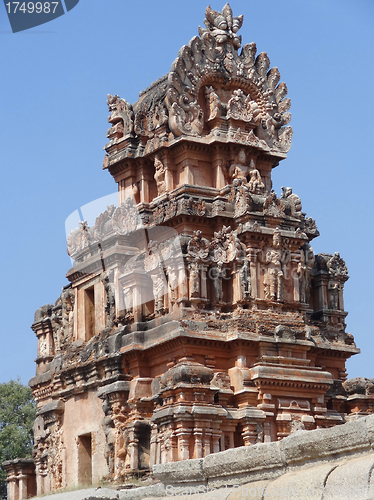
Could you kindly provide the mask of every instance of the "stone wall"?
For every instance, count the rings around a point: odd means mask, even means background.
[[[319,429],[312,431],[298,431],[278,442],[262,443],[247,447],[241,447],[210,455],[204,458],[157,465],[153,467],[154,477],[162,482],[151,486],[138,488],[127,491],[116,491],[108,489],[87,490],[74,493],[74,500],[88,500],[92,499],[111,500],[127,500],[165,498],[201,500],[219,499],[228,500],[236,500],[246,498],[257,500],[282,498],[304,500],[374,500],[374,481],[372,474],[374,467],[374,414],[330,429]],[[70,493],[52,496],[55,500],[72,500]],[[47,500],[52,497],[43,497]]]

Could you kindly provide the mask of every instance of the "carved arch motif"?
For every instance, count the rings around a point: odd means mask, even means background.
[[[199,31],[201,38],[195,37],[185,46],[181,48],[168,76],[166,96],[166,100],[169,116],[169,127],[175,136],[188,135],[198,135],[202,133],[204,121],[204,114],[199,102],[200,89],[217,81],[228,81],[233,89],[250,88],[251,97],[257,104],[260,111],[259,123],[255,133],[272,149],[284,152],[289,151],[292,135],[292,128],[286,126],[292,117],[288,111],[290,107],[290,99],[286,98],[287,88],[283,82],[279,84],[280,76],[277,68],[270,69],[270,62],[266,52],[261,53],[256,57],[256,45],[253,43],[245,45],[239,55],[237,50],[240,46],[239,39],[235,34],[235,44],[229,26],[233,26],[232,10],[225,5],[222,15],[207,8],[205,23],[208,29]],[[241,25],[242,20],[237,22],[237,27]],[[217,29],[216,23],[221,24]]]

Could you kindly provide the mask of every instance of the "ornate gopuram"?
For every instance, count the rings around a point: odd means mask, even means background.
[[[314,255],[311,242],[319,233],[314,220],[303,213],[300,198],[287,186],[278,195],[273,189],[271,171],[285,158],[291,146],[290,100],[277,68],[271,68],[267,53],[256,54],[256,44],[243,44],[239,32],[244,16],[235,17],[227,3],[221,13],[206,8],[205,28],[180,50],[168,73],[140,94],[139,100],[133,105],[116,95],[108,95],[109,125],[104,166],[118,185],[118,206],[110,205],[91,226],[85,221],[68,236],[68,252],[75,264],[67,273],[68,282],[57,302],[38,309],[32,327],[38,339],[37,371],[29,383],[40,410],[35,426],[35,460],[38,494],[77,484],[98,483],[103,477],[120,480],[127,474],[150,471],[154,464],[197,458],[231,448],[278,440],[297,430],[330,427],[373,410],[370,386],[356,382],[346,387],[346,359],[359,352],[352,335],[346,332],[343,290],[349,272],[339,253]]]

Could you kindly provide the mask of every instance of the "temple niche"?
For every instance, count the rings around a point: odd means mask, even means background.
[[[103,478],[119,480],[128,474],[149,472],[155,464],[202,457],[235,447],[279,440],[298,429],[326,428],[373,410],[366,384],[346,384],[345,360],[359,351],[346,329],[343,293],[349,272],[340,254],[314,254],[311,243],[319,234],[315,221],[302,212],[301,199],[288,187],[282,187],[279,196],[273,189],[271,171],[286,157],[291,145],[290,100],[277,68],[271,68],[267,53],[258,54],[255,43],[243,44],[239,32],[244,16],[235,16],[227,3],[221,12],[206,8],[205,28],[180,50],[169,72],[140,94],[139,100],[132,105],[118,96],[108,96],[109,127],[103,168],[111,174],[118,185],[118,206],[109,206],[90,228],[85,220],[68,237],[68,251],[75,264],[67,273],[68,282],[56,303],[39,308],[32,327],[38,339],[36,376],[29,382],[40,410],[36,425],[34,458],[39,494],[72,485],[97,483]]]

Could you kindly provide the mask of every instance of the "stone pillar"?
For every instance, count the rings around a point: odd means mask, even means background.
[[[183,169],[182,178],[182,184],[188,184],[193,185],[194,183],[194,176],[193,171],[194,167],[198,167],[198,159],[186,158],[181,162],[181,168]]]
[[[165,169],[165,179],[166,191],[171,192],[174,188],[174,184],[173,171],[172,171],[170,162],[167,156],[163,156],[162,159],[161,159],[164,165]]]
[[[157,443],[158,439],[157,432],[157,425],[153,424],[152,427],[150,443],[150,469],[154,465],[158,463],[157,460]]]
[[[232,299],[233,304],[236,304],[244,299],[241,281],[240,278],[239,268],[237,266],[236,270],[234,267],[232,284],[233,288],[233,301]],[[239,266],[241,263],[239,265],[238,261],[236,264]]]
[[[251,423],[247,422],[245,426],[243,427],[242,436],[244,443],[245,447],[246,446],[252,445],[256,443],[257,435],[257,428],[256,423]]]
[[[133,471],[137,471],[139,468],[139,459],[138,446],[139,442],[136,430],[134,428],[130,431],[129,436],[129,446],[128,444],[130,459],[130,470]]]
[[[200,265],[201,286],[201,298],[206,299],[207,299],[207,272],[208,266],[204,265]]]
[[[134,322],[141,322],[142,320],[142,296],[141,291],[139,286],[134,286],[133,291],[133,310]]]
[[[190,432],[184,429],[181,430],[177,432],[178,442],[178,456],[179,460],[185,460],[189,459],[189,444]]]
[[[213,448],[212,452],[214,453],[218,453],[220,450],[220,444],[221,432],[213,432],[212,437],[212,448]]]
[[[263,425],[264,438],[264,442],[271,442],[271,426],[270,422],[265,422]]]
[[[259,278],[258,267],[257,256],[256,252],[252,250],[252,251],[248,252],[248,256],[250,263],[251,288],[252,292],[252,297],[257,298],[259,297],[258,278]]]
[[[300,261],[300,257],[299,254],[292,253],[291,256],[291,278],[293,278],[293,285],[294,291],[293,298],[295,302],[300,302],[300,281],[299,276],[297,271],[298,267],[298,262]]]
[[[40,472],[41,467],[36,464],[37,466],[36,484],[36,488],[38,495],[42,495],[44,493],[43,482],[43,477]]]
[[[212,163],[213,169],[213,186],[218,189],[222,189],[226,184],[225,171],[224,160],[221,158],[215,158]]]
[[[205,457],[209,455],[212,451],[211,450],[211,440],[212,432],[209,430],[205,430],[204,441],[204,455]]]
[[[180,293],[178,293],[178,297],[183,300],[188,300],[188,293],[187,276],[186,274],[184,262],[179,266],[179,281],[178,279]]]
[[[202,458],[203,456],[203,442],[202,444],[203,429],[201,428],[196,428],[194,429],[195,447],[195,451],[194,458]]]
[[[25,475],[19,475],[17,479],[18,479],[18,487],[19,491],[18,492],[18,496],[19,500],[23,500],[28,498],[28,480],[27,482],[28,477]]]
[[[149,179],[146,179],[143,172],[142,177],[140,184],[140,202],[147,203],[151,202],[150,201],[149,186]]]
[[[7,499],[10,500],[18,500],[18,487],[15,476],[11,476],[7,478]]]
[[[7,496],[8,500],[23,500],[41,493],[40,491],[36,492],[36,485],[35,466],[32,459],[17,459],[3,462],[2,466],[7,474]]]

